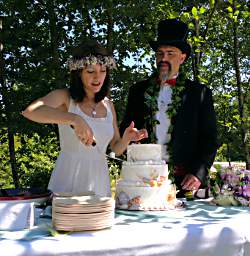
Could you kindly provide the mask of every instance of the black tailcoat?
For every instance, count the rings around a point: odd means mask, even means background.
[[[186,79],[182,99],[182,103],[178,110],[177,114],[172,121],[173,125],[172,139],[173,145],[173,161],[175,166],[179,165],[184,167],[186,173],[190,173],[199,178],[203,186],[206,184],[208,170],[211,166],[214,160],[217,148],[217,142],[216,119],[214,110],[211,90],[204,85],[196,83]],[[153,131],[152,125],[146,123],[145,118],[146,115],[150,114],[150,111],[145,104],[144,94],[149,85],[149,79],[140,82],[130,87],[127,106],[125,116],[121,123],[120,130],[122,135],[127,126],[128,127],[132,120],[135,122],[135,127],[138,129],[146,128],[149,134]],[[145,140],[141,143],[148,143],[148,140]]]

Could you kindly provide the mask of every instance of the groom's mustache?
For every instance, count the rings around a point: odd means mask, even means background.
[[[170,72],[172,67],[170,63],[171,62],[165,61],[160,61],[157,65],[158,69],[159,68],[164,64],[164,65],[168,65],[169,70]]]

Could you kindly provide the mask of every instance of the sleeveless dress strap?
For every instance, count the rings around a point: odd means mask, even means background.
[[[110,98],[109,100],[106,96],[103,101],[105,106],[107,110],[107,118],[112,118],[113,120],[113,116],[111,108],[111,104],[110,101],[111,103]]]
[[[103,100],[105,105],[107,109],[111,111],[110,100],[106,97],[105,96],[104,100]]]
[[[72,98],[70,96],[70,101],[69,105],[68,112],[74,112],[75,107],[76,109],[76,104]]]

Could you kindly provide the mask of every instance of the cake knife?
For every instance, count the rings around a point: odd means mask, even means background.
[[[115,157],[115,153],[113,152],[111,152],[110,155],[104,153],[105,156],[111,159],[117,160],[118,161],[123,162],[125,161],[119,158]],[[96,147],[99,152],[99,153],[103,154],[100,149],[97,145],[95,139],[92,144],[93,147],[97,146]],[[75,128],[71,125],[69,126],[73,129]]]

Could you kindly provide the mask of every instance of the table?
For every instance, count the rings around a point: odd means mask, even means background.
[[[113,256],[147,256],[167,256],[165,255],[177,256],[250,256],[250,207],[223,207],[210,205],[206,200],[188,201],[186,210],[159,212],[116,211],[115,222],[113,228],[92,232],[83,232],[57,236],[38,236],[36,240],[33,232],[33,237],[23,237],[22,240],[7,235],[9,234],[0,234],[0,256],[23,255],[23,256],[36,255],[60,255]],[[38,231],[44,223],[38,225]],[[49,223],[51,220],[42,220]]]

